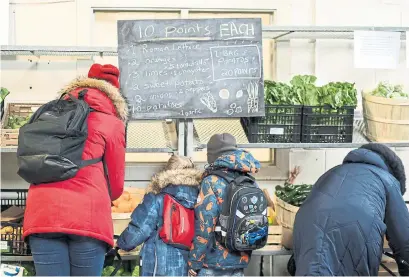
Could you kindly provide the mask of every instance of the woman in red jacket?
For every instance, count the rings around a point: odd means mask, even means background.
[[[111,216],[111,201],[116,199],[123,193],[125,161],[125,123],[127,119],[127,104],[119,89],[119,71],[115,66],[94,64],[88,74],[88,78],[78,78],[61,91],[69,92],[76,98],[81,90],[87,89],[85,100],[89,106],[97,111],[88,116],[88,136],[83,153],[82,159],[94,159],[104,155],[107,169],[111,193],[111,200],[107,188],[107,181],[102,162],[87,166],[80,170],[74,178],[64,181],[39,185],[31,185],[29,190],[24,221],[24,237],[29,239],[37,274],[39,276],[100,276],[103,268],[104,257],[108,247],[113,245],[113,226]]]

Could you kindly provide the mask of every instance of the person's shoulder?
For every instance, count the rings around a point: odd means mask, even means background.
[[[152,193],[154,192],[150,192],[146,194],[145,194],[142,200],[141,204],[147,205],[148,206],[152,206],[157,204],[158,197],[159,195]]]
[[[205,176],[202,180],[202,183],[206,183],[212,185],[223,183],[227,183],[227,181],[223,178],[215,174],[209,173],[209,174]]]
[[[101,112],[93,112],[93,120],[89,120],[89,128],[92,128],[97,130],[101,133],[107,137],[124,136],[125,132],[125,124],[120,120],[116,117],[112,115],[103,113]]]

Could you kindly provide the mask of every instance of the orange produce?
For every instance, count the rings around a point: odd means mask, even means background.
[[[117,211],[117,207],[113,206],[112,208],[111,206],[111,211],[112,213],[116,213]]]
[[[130,193],[128,191],[124,191],[122,195],[121,194],[121,199],[126,200],[124,201],[129,201],[131,197]]]
[[[132,211],[138,206],[140,202],[139,199],[131,199],[131,209]]]
[[[126,213],[131,212],[131,205],[132,203],[128,201],[120,201],[119,206],[118,204],[117,212],[122,213]]]
[[[120,201],[119,200],[118,198],[117,200],[115,200],[112,202],[115,207],[118,207]]]

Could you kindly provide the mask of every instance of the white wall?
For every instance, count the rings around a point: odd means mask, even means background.
[[[242,0],[208,1],[168,0],[147,1],[121,0],[89,0],[85,1],[73,0],[10,0],[10,43],[22,45],[48,45],[83,46],[95,44],[95,35],[102,35],[96,22],[94,12],[104,10],[129,10],[142,9],[174,11],[184,13],[185,9],[196,10],[234,11],[235,10],[274,11],[274,25],[299,25],[356,26],[360,25],[371,26],[409,26],[409,0],[272,0],[246,1]],[[367,89],[373,87],[380,81],[400,82],[409,88],[409,70],[406,66],[404,47],[401,54],[401,62],[397,70],[385,70],[353,69],[352,41],[331,40],[320,40],[316,42],[295,41],[279,43],[277,47],[276,63],[277,67],[276,77],[280,80],[289,80],[294,74],[317,74],[321,83],[336,80],[354,81],[359,89]],[[87,58],[77,62],[67,58],[62,61],[43,57],[28,61],[27,57],[22,57],[10,64],[4,61],[2,80],[14,93],[9,98],[41,97],[48,98],[64,83],[77,74],[83,74],[92,61]],[[46,83],[46,88],[40,83]]]
[[[9,40],[9,2],[7,1],[0,1],[0,45],[3,45],[8,44]]]

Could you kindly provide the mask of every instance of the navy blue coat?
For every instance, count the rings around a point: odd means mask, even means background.
[[[383,247],[383,237],[386,231],[389,238],[389,243],[395,255],[409,262],[409,213],[401,194],[400,184],[390,172],[387,165],[380,155],[365,149],[358,149],[350,152],[346,157],[343,164],[335,167],[324,174],[314,186],[310,195],[301,207],[296,216],[294,228],[294,256],[297,276],[327,276],[340,275],[353,276],[357,275],[372,276],[378,275]]]
[[[141,276],[187,276],[187,262],[189,251],[179,249],[164,243],[157,234],[163,224],[163,198],[164,194],[171,194],[179,203],[188,208],[194,208],[199,190],[198,186],[200,182],[202,173],[194,169],[182,169],[180,170],[170,170],[162,172],[154,177],[141,204],[136,207],[132,214],[130,224],[121,235],[117,242],[118,248],[128,251],[143,243],[143,246],[140,255],[143,262]]]

